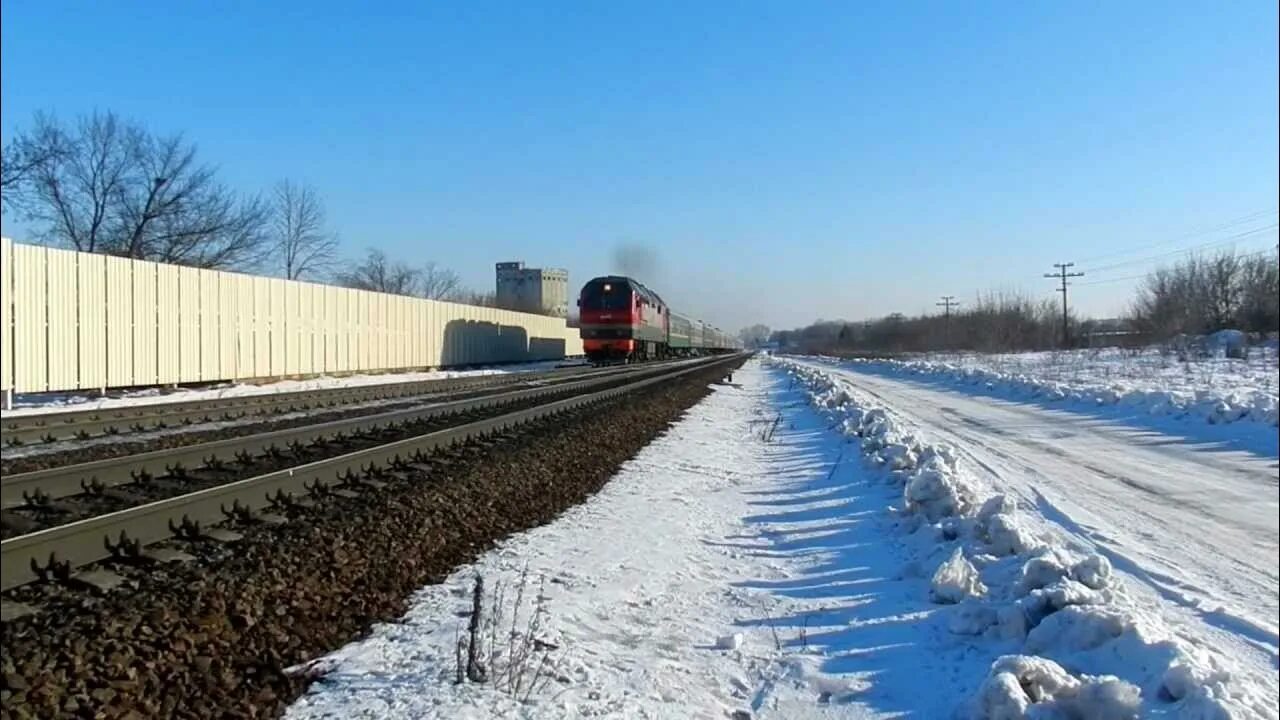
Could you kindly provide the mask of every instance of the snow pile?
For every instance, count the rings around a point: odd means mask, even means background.
[[[935,602],[952,604],[985,594],[986,588],[973,565],[965,558],[961,548],[957,547],[949,559],[939,567],[932,578],[930,596]]]
[[[1111,562],[1103,555],[1071,549],[1063,539],[1037,532],[1009,496],[986,493],[962,466],[954,448],[925,443],[885,409],[826,371],[784,360],[774,360],[807,389],[812,403],[829,414],[842,434],[856,439],[867,464],[881,470],[886,480],[902,486],[902,505],[890,510],[902,517],[899,526],[930,562],[939,562],[929,584],[930,600],[946,606],[948,630],[959,637],[1013,646],[1014,652],[996,661],[968,711],[973,720],[1016,718],[1137,718],[1141,708],[1164,712],[1172,709],[1185,718],[1266,717],[1269,700],[1234,686],[1213,655],[1174,638],[1167,627],[1132,609],[1115,581]]]
[[[1015,720],[1021,718],[1055,718],[1089,720],[1128,720],[1140,716],[1140,692],[1133,685],[1111,676],[1092,677],[1085,675],[1078,678],[1071,675],[1055,662],[1041,658],[1016,655],[998,658],[977,694],[972,711],[974,716],[994,720]]]
[[[935,446],[925,447],[914,437],[902,430],[897,422],[882,408],[865,409],[854,400],[849,388],[821,371],[790,364],[786,364],[796,376],[802,380],[811,391],[813,404],[837,415],[839,428],[845,435],[860,437],[862,450],[869,462],[888,471],[891,479],[903,485],[904,504],[907,511],[921,514],[931,523],[966,513],[973,503],[972,493],[957,477],[955,470],[956,456],[950,448]]]
[[[1209,359],[1192,363],[1165,362],[1166,368],[1156,364],[1152,358],[1096,353],[1104,359],[1091,359],[1086,355],[1029,353],[1024,355],[962,356],[947,360],[849,360],[859,367],[892,375],[919,376],[985,392],[1017,398],[1080,404],[1088,406],[1112,406],[1149,415],[1196,419],[1213,424],[1250,422],[1273,426],[1280,424],[1280,403],[1277,392],[1275,353],[1263,351],[1259,360]]]

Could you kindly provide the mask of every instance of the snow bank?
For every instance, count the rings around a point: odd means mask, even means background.
[[[930,595],[935,602],[944,603],[959,603],[967,599],[982,596],[987,590],[973,565],[965,558],[961,548],[957,547],[948,561],[939,566],[932,579]]]
[[[986,392],[1017,398],[1098,406],[1113,406],[1156,416],[1188,418],[1214,424],[1250,422],[1273,426],[1280,424],[1280,402],[1277,397],[1275,352],[1261,349],[1259,358],[1247,361],[1221,358],[1185,363],[1141,355],[1127,356],[1114,352],[1092,357],[1088,350],[1057,354],[1029,353],[1021,355],[963,356],[950,360],[849,360],[845,362],[891,375],[920,376]]]
[[[1128,720],[1140,716],[1140,690],[1131,684],[1114,677],[1073,676],[1053,661],[1042,658],[1017,655],[1000,657],[993,665],[976,698],[971,713],[972,717],[987,720],[1015,720],[1023,718],[1061,718],[1065,720]]]
[[[946,606],[948,630],[959,637],[1014,646],[1016,652],[997,660],[967,711],[974,720],[1017,718],[1133,718],[1143,709],[1190,718],[1266,717],[1269,700],[1250,696],[1251,689],[1235,688],[1215,657],[1174,637],[1157,619],[1135,612],[1118,600],[1111,563],[1105,556],[1068,548],[1064,540],[1037,532],[1009,496],[987,493],[964,468],[954,448],[923,442],[886,409],[826,371],[782,359],[772,359],[808,390],[812,404],[832,416],[834,428],[858,443],[865,462],[902,488],[902,506],[890,508],[912,541],[925,543],[923,555],[940,559],[929,584],[930,600]]]

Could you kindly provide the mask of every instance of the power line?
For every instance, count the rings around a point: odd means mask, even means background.
[[[1239,240],[1275,230],[1280,227],[1277,222],[1267,226],[1252,229],[1231,236],[1168,251],[1152,255],[1089,268],[1089,272],[1096,273],[1116,268],[1128,266],[1199,250],[1204,250],[1231,244]]]
[[[1114,278],[1110,278],[1081,283],[1077,287],[1083,287],[1120,282],[1128,280],[1141,279],[1149,276],[1150,272]],[[1276,247],[1269,247],[1242,255],[1236,258],[1240,260],[1245,260],[1270,254],[1276,251]]]
[[[1068,277],[1084,277],[1084,272],[1068,272],[1068,269],[1074,266],[1074,261],[1066,263],[1055,263],[1054,267],[1058,270],[1054,273],[1045,273],[1043,277],[1060,279],[1063,305],[1063,347],[1067,349],[1070,345],[1068,306]]]
[[[1203,236],[1243,224],[1267,216],[1277,214],[1280,210],[1276,209],[1257,211],[1225,222],[1203,230],[1189,232],[1175,237],[1123,250],[1119,250],[1084,258],[1078,262],[1085,263],[1127,255],[1133,253],[1167,245],[1183,240]]]

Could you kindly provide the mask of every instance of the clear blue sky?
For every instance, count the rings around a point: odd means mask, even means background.
[[[351,255],[372,244],[415,262],[433,260],[454,268],[474,287],[490,287],[495,260],[568,267],[573,285],[610,270],[615,247],[626,242],[653,247],[657,265],[645,280],[676,306],[731,329],[757,320],[781,328],[828,318],[930,310],[941,292],[969,299],[978,289],[1019,288],[1049,297],[1051,263],[1167,243],[1131,256],[1136,259],[1276,222],[1274,214],[1208,234],[1188,235],[1277,205],[1277,4],[1272,0],[1241,2],[858,2],[162,3],[5,0],[0,21],[2,129],[6,138],[41,108],[67,118],[96,108],[112,109],[163,132],[184,131],[235,186],[257,191],[286,176],[317,186]],[[1127,303],[1131,280],[1079,286],[1074,296],[1087,314],[1115,314]],[[1127,277],[1150,266],[1137,262],[1091,273],[1084,281]],[[1273,231],[1241,241],[1242,250],[1275,245]],[[21,239],[26,229],[5,218],[5,233]],[[1079,263],[1086,271],[1129,256]]]

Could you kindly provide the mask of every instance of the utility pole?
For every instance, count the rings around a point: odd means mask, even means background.
[[[1070,341],[1068,319],[1068,304],[1067,289],[1069,285],[1067,279],[1071,277],[1084,277],[1084,272],[1068,272],[1068,269],[1074,266],[1073,262],[1066,263],[1055,263],[1053,267],[1057,268],[1057,272],[1044,274],[1045,278],[1057,279],[1061,281],[1060,291],[1062,295],[1063,307],[1063,349],[1070,347]]]
[[[955,296],[949,295],[940,296],[942,301],[934,304],[944,308],[944,333],[946,349],[950,349],[951,345],[950,332],[950,315],[953,307],[957,307],[961,304],[955,301]]]

